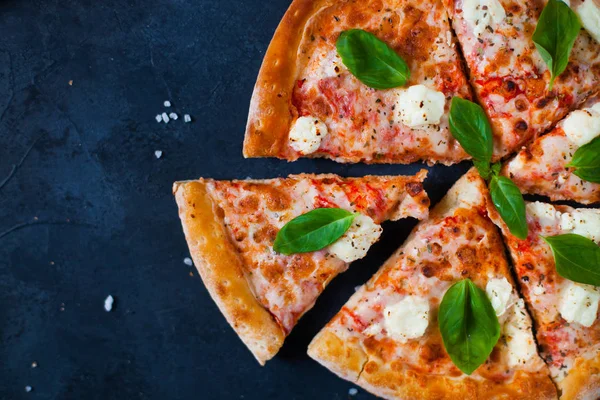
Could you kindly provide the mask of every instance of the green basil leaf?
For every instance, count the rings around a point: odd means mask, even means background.
[[[501,171],[502,165],[502,163],[501,162],[497,162],[491,166],[492,174],[495,176],[499,176]]]
[[[340,238],[348,229],[351,225],[356,215],[346,210],[335,208],[319,208],[299,216],[286,223],[277,234],[274,243],[274,250],[285,255],[310,252],[320,250],[330,245]]]
[[[492,174],[492,171],[490,163],[486,161],[481,161],[473,160],[473,163],[480,175],[484,180],[488,180]]]
[[[507,177],[494,175],[490,182],[490,194],[495,207],[513,235],[520,239],[526,239],[528,235],[528,228],[526,216],[526,209],[523,197],[518,187]]]
[[[449,124],[450,130],[453,136],[473,159],[481,163],[490,163],[493,152],[493,139],[491,127],[484,111],[480,106],[468,100],[463,99],[459,97],[453,97],[451,104],[449,118]]]
[[[356,78],[369,87],[377,89],[386,89],[393,88],[405,85],[410,76],[410,71],[408,66],[404,60],[392,49],[385,43],[372,34],[363,30],[357,29],[352,29],[341,33],[336,43],[337,51],[341,58],[343,63]]]
[[[551,79],[549,85],[549,90],[552,90],[553,85],[555,78],[561,74],[566,68],[572,48],[581,28],[579,19],[569,6],[560,0],[549,0],[541,14],[532,38],[542,58],[548,67],[551,73]]]
[[[500,325],[492,305],[485,292],[479,288],[470,280],[466,279],[451,286],[444,295],[439,308],[438,322],[442,337],[444,346],[452,361],[461,371],[468,375],[474,372],[490,355],[500,336]]]
[[[600,286],[600,247],[593,241],[580,235],[573,234],[560,235],[542,238],[550,247],[554,256],[557,273],[561,276],[572,281],[596,286]]]
[[[580,148],[575,152],[572,161],[566,166],[576,168],[574,174],[584,180],[595,183],[600,183],[600,137],[598,137]]]

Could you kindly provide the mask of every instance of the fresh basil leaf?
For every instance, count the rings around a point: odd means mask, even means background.
[[[449,118],[449,124],[450,130],[453,136],[473,159],[481,163],[490,163],[493,152],[493,139],[491,127],[484,111],[480,106],[468,100],[463,99],[459,97],[453,97],[451,104]]]
[[[340,238],[348,229],[351,225],[356,215],[343,209],[333,208],[319,208],[299,216],[286,223],[277,234],[274,243],[274,250],[285,255],[310,252],[320,250],[330,245]]]
[[[572,281],[596,286],[600,286],[600,247],[593,241],[580,235],[573,234],[560,235],[542,238],[550,247],[554,256],[557,273],[561,276]]]
[[[473,160],[473,163],[480,175],[484,180],[488,180],[492,174],[492,171],[490,163],[486,161],[483,161]]]
[[[438,322],[442,337],[444,346],[452,361],[461,371],[468,375],[474,372],[490,355],[500,336],[500,325],[492,305],[485,292],[475,285],[469,278],[455,284],[446,291],[439,307]]]
[[[572,161],[566,166],[576,168],[574,174],[584,180],[595,183],[600,183],[600,137],[598,137],[580,148],[575,152]]]
[[[343,63],[356,78],[369,87],[377,89],[386,89],[393,88],[405,85],[410,76],[410,71],[408,66],[404,60],[392,49],[385,43],[372,34],[363,30],[357,29],[352,29],[341,33],[336,43],[337,51],[341,58]]]
[[[549,90],[552,90],[553,85],[555,78],[561,74],[566,68],[572,48],[581,28],[579,19],[569,6],[560,0],[549,0],[543,10],[541,14],[534,32],[532,38],[542,58],[548,67],[551,73],[551,79],[549,85]]]
[[[502,165],[501,161],[496,163],[494,163],[491,167],[492,174],[495,176],[499,176],[501,171]]]
[[[528,235],[528,228],[526,216],[526,209],[523,197],[518,187],[508,177],[494,175],[489,183],[491,197],[495,207],[513,235],[520,239],[526,239]]]

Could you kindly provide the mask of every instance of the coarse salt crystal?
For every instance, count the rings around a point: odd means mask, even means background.
[[[32,391],[32,387],[28,385],[29,386],[25,386],[25,390],[26,392],[30,392]]]
[[[166,123],[170,122],[169,121],[169,118],[167,114],[168,113],[163,112],[161,116],[163,121]]]
[[[160,159],[163,153],[161,150],[156,150],[154,153],[156,158],[159,159]]]
[[[167,107],[171,107],[171,102],[167,100],[168,101],[164,101],[164,106]]]
[[[184,121],[187,123],[191,122],[191,118],[189,114],[185,114],[184,117]]]
[[[193,261],[190,259],[192,258],[186,257],[183,261],[185,265],[191,266],[193,265]]]
[[[173,112],[174,113],[170,113],[169,115],[170,119],[176,120],[178,119],[178,115],[177,114]]]
[[[162,117],[159,113],[155,118],[158,123],[162,122]]]
[[[104,308],[107,312],[111,312],[114,300],[114,299],[111,294],[105,299],[104,304]]]
[[[356,396],[354,395],[358,394],[358,390],[355,388],[351,388],[350,390],[349,388],[348,394],[351,396]]]

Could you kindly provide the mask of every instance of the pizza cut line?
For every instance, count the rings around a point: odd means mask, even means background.
[[[190,251],[200,275],[211,296],[236,332],[261,364],[274,356],[300,317],[311,308],[327,284],[338,274],[345,271],[352,260],[364,257],[370,245],[377,240],[381,232],[380,224],[384,221],[412,217],[423,219],[428,215],[429,200],[422,184],[428,172],[423,170],[414,176],[367,176],[360,178],[342,178],[333,174],[318,175],[304,174],[268,180],[223,181],[204,179],[175,183],[173,190],[179,209],[179,214]],[[280,229],[293,218],[319,208],[341,208],[358,214],[347,232],[335,244],[318,251],[287,255],[276,253],[272,245]]]

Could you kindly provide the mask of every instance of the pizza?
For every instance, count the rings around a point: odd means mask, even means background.
[[[598,304],[600,300],[600,292],[599,288],[570,281],[558,275],[551,249],[541,237],[573,233],[582,235],[600,244],[600,209],[576,209],[562,205],[555,206],[540,202],[529,202],[527,206],[528,221],[530,233],[526,240],[520,240],[511,235],[492,209],[490,214],[503,230],[506,242],[511,253],[517,278],[527,305],[532,314],[537,332],[537,339],[542,355],[550,369],[552,378],[562,394],[560,399],[596,399],[600,397],[600,323],[598,323]]]
[[[549,87],[551,75],[532,39],[537,22],[546,2],[542,0],[444,0],[455,32],[470,71],[470,81],[474,89],[476,97],[489,116],[494,133],[494,155],[499,159],[519,149],[533,138],[549,129],[569,112],[582,104],[589,97],[600,91],[600,44],[582,29],[575,42],[565,71],[557,77],[551,91]],[[592,18],[600,12],[593,0],[586,0],[583,10],[577,1],[572,1],[574,10],[588,22],[588,15]],[[600,34],[597,21],[589,26],[591,33]]]
[[[339,162],[392,163],[409,163],[421,160],[431,163],[453,164],[469,157],[449,132],[448,115],[451,97],[471,98],[470,90],[446,12],[440,0],[294,0],[277,29],[263,61],[251,101],[244,145],[244,157],[275,157],[292,161],[302,157],[325,157]],[[383,90],[373,89],[362,83],[346,68],[336,49],[336,43],[341,33],[353,29],[361,29],[373,34],[389,46],[407,62],[411,76],[405,86]]]
[[[446,196],[431,212],[428,220],[420,222],[397,252],[385,263],[372,279],[360,288],[310,344],[307,354],[341,377],[353,382],[378,396],[388,399],[469,399],[494,398],[519,399],[548,399],[558,397],[547,367],[538,355],[531,327],[531,321],[523,301],[518,294],[508,266],[500,233],[486,212],[491,201],[484,182],[472,169],[456,183]],[[441,299],[452,284],[468,277],[488,295],[500,323],[501,335],[489,358],[470,376],[463,374],[452,362],[444,347],[437,317]]]
[[[423,219],[428,216],[429,200],[421,184],[428,172],[423,170],[414,176],[367,176],[360,178],[341,178],[333,174],[318,175],[304,174],[275,179],[222,181],[205,179],[175,183],[173,190],[179,209],[179,214],[192,257],[206,287],[227,320],[261,364],[274,356],[300,317],[313,306],[317,298],[332,278],[346,270],[350,261],[363,257],[371,244],[378,239],[383,221],[412,217]],[[317,208],[338,208],[359,213],[349,230],[337,242],[319,251],[289,255],[276,253],[272,247],[278,232],[289,220]]]
[[[524,193],[535,194],[547,196],[552,200],[573,200],[583,204],[590,204],[600,202],[600,184],[583,180],[573,173],[573,169],[565,166],[571,162],[576,151],[581,147],[589,143],[600,135],[600,98],[596,98],[585,104],[584,108],[572,112],[549,133],[535,140],[506,163],[503,168],[503,174],[511,178]]]

